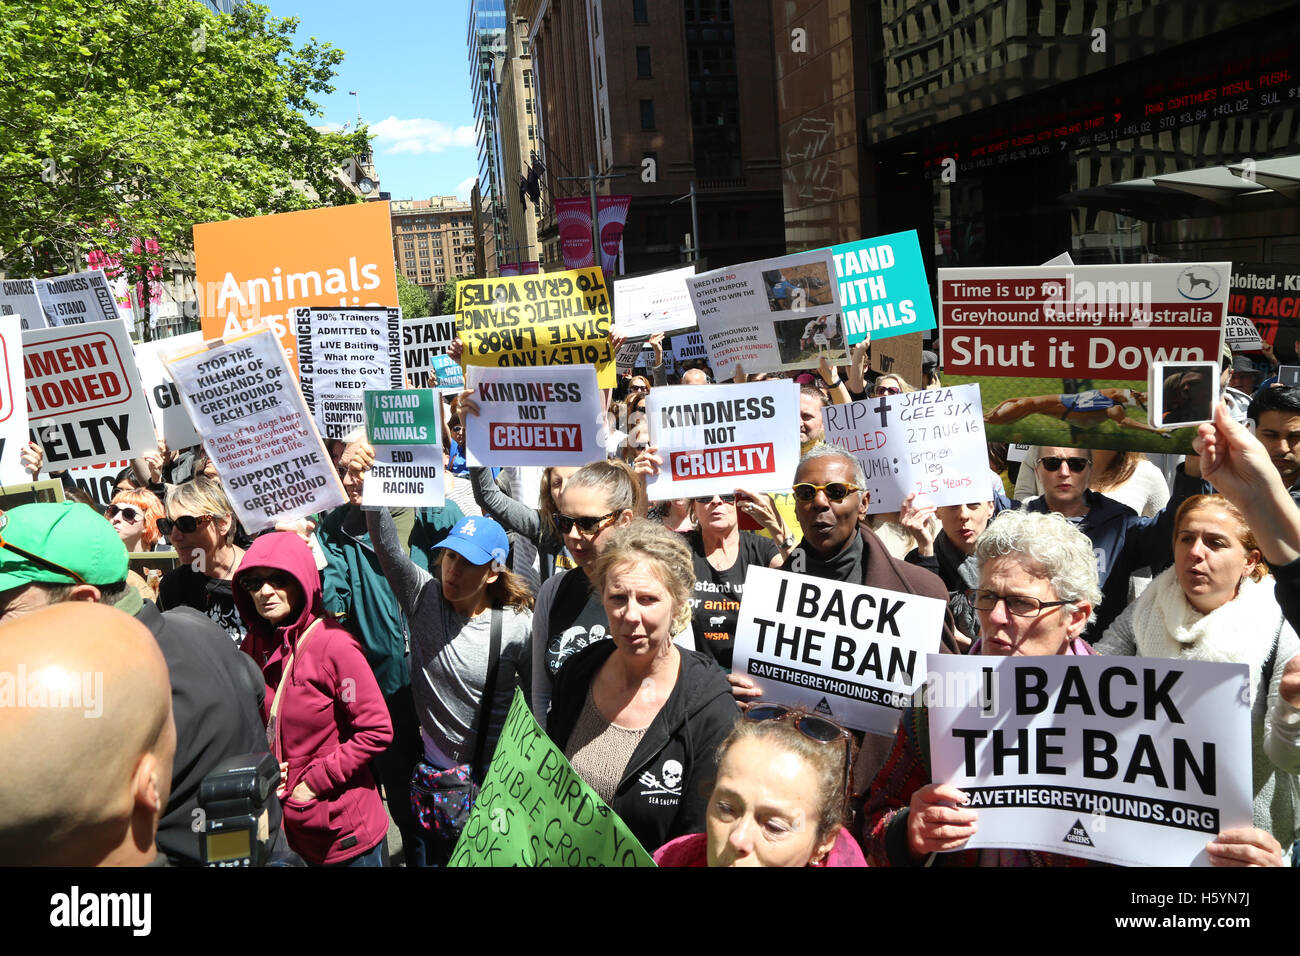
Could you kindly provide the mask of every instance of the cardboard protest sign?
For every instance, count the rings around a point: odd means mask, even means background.
[[[547,367],[588,364],[596,366],[602,389],[616,385],[615,359],[608,335],[610,327],[610,302],[600,268],[584,268],[543,275],[481,280],[463,280],[457,284],[458,335],[466,345],[463,358],[467,366],[496,368]]]
[[[677,363],[699,360],[708,360],[709,354],[702,334],[698,332],[688,332],[674,335],[671,339],[672,354],[674,359]]]
[[[847,342],[851,345],[861,342],[869,335],[873,343],[900,335],[932,329],[936,323],[930,299],[930,289],[916,231],[911,230],[831,247],[838,285]]]
[[[943,600],[835,581],[752,565],[748,570],[737,623],[732,668],[734,673],[749,675],[758,682],[764,699],[825,713],[850,728],[881,734],[894,734],[901,709],[911,704],[913,694],[925,681],[927,655],[940,645],[946,604]]]
[[[289,312],[292,307],[353,308],[398,305],[389,206],[388,202],[370,202],[244,219],[194,225],[197,283],[204,340],[226,338],[266,323],[275,330],[289,358],[292,374],[297,375],[295,333]]]
[[[466,422],[466,459],[470,466],[579,466],[606,457],[599,433],[603,415],[595,370],[588,366],[536,368],[481,368],[470,366],[467,380],[481,411]]]
[[[440,400],[434,391],[427,389],[367,391],[364,395],[367,440],[374,449],[375,461],[363,485],[362,502],[365,507],[440,507],[445,503],[444,453],[440,436]]]
[[[848,364],[847,347],[841,324],[840,301],[829,249],[740,264],[688,277],[696,318],[709,353],[709,362],[718,381],[733,378],[736,363],[748,373],[815,367],[823,355],[834,365]]]
[[[1300,275],[1300,265],[1288,263],[1251,263],[1233,262],[1228,310],[1232,315],[1250,318],[1264,341],[1270,343],[1278,360],[1285,364],[1295,364],[1300,357]]]
[[[200,349],[164,355],[165,362],[244,528],[252,534],[271,527],[278,521],[299,518],[336,507],[346,501],[335,467],[316,429],[274,329],[264,328],[226,341],[207,342]]]
[[[429,387],[428,375],[435,367],[434,358],[447,354],[451,343],[456,337],[456,315],[405,319],[401,324],[403,360],[410,384],[415,387]]]
[[[824,407],[825,441],[850,453],[862,464],[873,512],[897,512],[905,498],[914,491],[926,496],[922,504],[939,507],[988,498],[990,476],[978,385],[966,385],[949,388],[930,389]]]
[[[32,438],[42,445],[45,467],[53,470],[132,457],[156,447],[156,436],[125,323],[120,322],[94,322],[84,326],[32,329],[22,333],[28,416]]]
[[[321,434],[328,439],[341,439],[365,421],[361,391],[368,389],[402,389],[404,382],[400,309],[394,308],[335,309],[296,308],[294,312],[299,378],[303,395]]]
[[[432,358],[432,372],[435,379],[437,390],[444,392],[457,392],[464,389],[464,376],[462,367],[448,355],[437,355]]]
[[[141,376],[141,381],[153,415],[155,426],[161,433],[169,448],[177,450],[198,444],[201,440],[161,359],[161,354],[198,348],[202,343],[202,333],[196,332],[135,345],[135,353]]]
[[[613,281],[614,310],[614,332],[624,336],[649,336],[660,332],[667,333],[695,328],[696,319],[686,278],[696,275],[694,265],[644,275],[620,279]]]
[[[19,316],[14,315],[0,316],[0,409],[0,485],[6,485],[30,482],[33,476],[22,466],[21,455],[29,439],[27,404],[24,386],[23,349]]]
[[[38,291],[46,324],[51,327],[83,324],[109,320],[122,320],[112,290],[102,270],[96,269],[85,272],[62,275],[40,281]]]
[[[44,312],[40,302],[39,291],[41,279],[0,279],[0,316],[17,315],[21,320],[21,329],[46,327]]]
[[[1226,319],[1225,332],[1225,342],[1233,352],[1248,352],[1261,350],[1264,343],[1254,322],[1245,316],[1228,315]]]
[[[940,269],[939,274],[942,357],[946,385],[980,379],[988,441],[1170,453],[1190,452],[1195,427],[1162,431],[1149,421],[1147,379],[1151,362],[1217,361],[1221,352],[1228,291],[1229,263],[1161,263],[1132,265]]]
[[[1224,829],[1252,825],[1252,795],[1249,675],[1245,664],[1102,656],[976,657],[930,654],[926,689],[933,781],[951,783],[970,797],[970,809],[978,810],[978,830],[966,846],[1047,851],[1123,865],[1182,866],[1208,863],[1204,845]]]
[[[645,400],[650,442],[664,462],[658,474],[646,481],[650,500],[732,493],[737,488],[755,492],[789,489],[799,458],[798,387],[789,379],[741,384],[715,385],[705,388],[687,385],[652,389]]]
[[[448,863],[451,867],[513,866],[594,867],[654,867],[652,858],[612,810],[571,767],[561,748],[552,743],[533,717],[521,693],[517,689],[486,776],[467,823]]]

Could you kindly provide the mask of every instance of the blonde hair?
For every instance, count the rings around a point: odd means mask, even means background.
[[[183,510],[199,515],[211,515],[215,517],[228,517],[232,519],[225,536],[226,543],[233,541],[237,525],[234,520],[233,509],[220,483],[199,474],[191,480],[168,488],[166,499],[166,510],[168,517],[173,517],[176,511]]]
[[[1175,546],[1185,518],[1194,512],[1211,509],[1222,509],[1236,525],[1236,536],[1247,554],[1253,550],[1258,558],[1253,570],[1245,577],[1257,582],[1269,574],[1269,567],[1265,562],[1253,531],[1247,523],[1241,511],[1231,502],[1219,494],[1203,495],[1191,496],[1179,507],[1175,517],[1173,539]]]
[[[575,488],[585,488],[596,489],[604,493],[607,508],[612,511],[632,510],[634,517],[643,517],[646,512],[646,502],[642,483],[630,466],[619,460],[602,460],[586,464],[570,477],[565,485],[565,491]]]
[[[683,632],[691,621],[691,598],[696,582],[693,559],[690,550],[681,536],[668,530],[661,523],[639,518],[625,526],[614,529],[609,536],[592,570],[591,579],[598,593],[603,594],[608,577],[616,567],[627,565],[645,565],[668,591],[673,602],[672,635]]]
[[[909,393],[918,390],[901,376],[895,373],[883,373],[878,375],[872,384],[872,391],[885,379],[891,379],[897,382],[899,388],[902,393]]]

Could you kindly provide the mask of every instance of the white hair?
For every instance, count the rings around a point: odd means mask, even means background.
[[[981,574],[987,562],[999,557],[1015,555],[1028,567],[1048,578],[1058,598],[1075,605],[1086,602],[1092,606],[1089,622],[1095,619],[1095,612],[1102,599],[1098,576],[1098,565],[1091,540],[1061,515],[1053,512],[1038,513],[1021,510],[1006,510],[991,521],[975,543],[975,558]]]

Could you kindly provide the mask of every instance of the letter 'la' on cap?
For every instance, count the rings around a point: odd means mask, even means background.
[[[78,574],[90,585],[108,585],[120,583],[127,578],[128,560],[126,547],[109,521],[87,505],[77,502],[25,504],[3,513],[0,537],[4,541]],[[73,578],[36,563],[9,548],[0,548],[0,592],[32,583],[77,584]]]
[[[472,564],[481,565],[494,561],[505,564],[510,545],[505,531],[494,519],[480,516],[463,517],[437,546],[455,551]]]

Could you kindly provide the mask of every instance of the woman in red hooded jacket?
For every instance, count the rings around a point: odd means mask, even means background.
[[[325,613],[317,570],[309,547],[295,533],[277,532],[259,537],[247,551],[233,580],[235,602],[249,630],[241,648],[261,667],[267,686],[268,741],[281,766],[281,796],[287,842],[311,865],[386,866],[387,817],[369,765],[371,759],[384,751],[393,737],[388,711],[372,671],[354,637]]]

